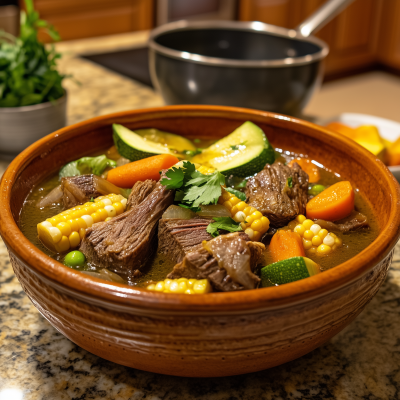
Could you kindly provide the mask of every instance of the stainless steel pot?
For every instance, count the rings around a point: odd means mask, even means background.
[[[278,112],[291,115],[299,115],[322,80],[322,61],[329,52],[328,46],[322,41],[310,35],[329,21],[353,0],[330,0],[295,30],[283,28],[259,22],[211,21],[179,21],[164,25],[152,31],[149,42],[150,72],[153,84],[159,91],[167,104],[207,104],[240,106]]]
[[[66,117],[67,95],[67,94],[53,102],[48,102],[29,106],[6,108],[0,108],[0,156],[14,156],[39,139],[63,127],[66,125]]]

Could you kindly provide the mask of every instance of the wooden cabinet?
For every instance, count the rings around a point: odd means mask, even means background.
[[[35,0],[35,7],[39,12],[41,17],[54,25],[59,32],[63,40],[67,40],[106,35],[133,31],[137,30],[150,29],[153,27],[153,0],[46,0]],[[45,41],[49,39],[44,33],[40,38]]]
[[[341,13],[317,33],[314,35],[325,41],[330,46],[330,52],[326,60],[325,77],[330,78],[349,72],[372,66],[380,62],[400,69],[400,0],[356,0]],[[289,28],[294,28],[315,11],[320,6],[327,0],[242,0],[240,4],[239,16],[240,20],[256,20]]]

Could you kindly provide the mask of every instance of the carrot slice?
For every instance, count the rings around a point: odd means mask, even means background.
[[[113,169],[108,172],[107,179],[110,182],[119,187],[126,188],[130,188],[138,181],[143,181],[149,179],[157,181],[160,179],[160,171],[163,169],[169,168],[179,162],[179,159],[172,155],[168,154],[159,155],[150,157],[129,163]]]
[[[307,218],[312,219],[321,219],[329,221],[334,221],[339,220],[348,216],[354,208],[354,191],[349,181],[341,181],[329,187],[316,196],[307,203],[306,210]]]
[[[305,172],[308,174],[310,183],[314,183],[319,181],[321,177],[320,178],[320,173],[318,167],[312,163],[312,160],[307,158],[298,158],[290,161],[288,165],[290,167],[292,167],[294,163],[297,163],[303,170]]]
[[[302,240],[299,234],[295,232],[283,230],[278,230],[274,235],[271,240],[269,248],[272,256],[273,262],[278,262],[290,258],[300,256],[305,257],[305,253],[303,245]]]

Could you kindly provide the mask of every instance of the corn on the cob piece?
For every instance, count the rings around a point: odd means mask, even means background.
[[[164,281],[160,281],[156,283],[153,283],[147,286],[148,290],[167,293],[172,293],[195,294],[202,294],[211,292],[212,290],[211,286],[208,280],[206,279],[199,280],[195,279],[180,278],[178,279],[165,279]]]
[[[232,217],[236,222],[240,222],[243,230],[247,233],[251,240],[256,241],[260,240],[262,236],[269,228],[269,219],[255,208],[250,206],[245,202],[241,200],[232,193],[228,192],[222,187],[222,194],[218,201],[219,204],[223,204],[230,212]]]
[[[298,233],[302,238],[304,249],[309,253],[323,255],[328,254],[342,245],[342,240],[335,234],[325,229],[322,229],[320,225],[314,223],[312,220],[308,219],[303,215],[298,215],[295,220],[291,221],[288,225],[288,229]]]
[[[94,199],[94,202],[88,202],[84,204],[64,211],[57,215],[42,222],[37,225],[38,235],[43,244],[51,250],[58,253],[62,253],[68,251],[69,249],[78,247],[81,241],[85,235],[86,229],[94,223],[104,221],[114,217],[120,214],[125,210],[127,201],[123,196],[115,194],[104,195]]]

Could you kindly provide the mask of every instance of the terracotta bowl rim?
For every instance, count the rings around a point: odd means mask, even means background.
[[[366,273],[389,254],[400,236],[400,187],[385,165],[372,154],[350,139],[309,122],[297,118],[271,112],[234,107],[199,105],[178,105],[127,111],[96,117],[61,129],[39,140],[18,155],[11,163],[3,175],[0,186],[0,232],[11,253],[27,266],[46,283],[72,295],[106,305],[112,304],[116,307],[150,309],[156,311],[168,310],[180,312],[235,312],[243,310],[255,311],[260,309],[282,307],[295,303],[306,301],[346,286]],[[74,271],[46,255],[32,244],[21,232],[12,215],[10,206],[11,192],[13,183],[31,160],[42,152],[49,150],[49,141],[55,142],[75,129],[86,125],[101,126],[108,120],[114,120],[125,116],[157,113],[195,115],[221,116],[227,113],[239,117],[243,115],[265,118],[271,125],[279,119],[289,129],[293,124],[297,124],[310,131],[301,133],[312,137],[311,131],[318,132],[319,138],[326,137],[341,145],[343,149],[359,153],[369,169],[373,169],[374,174],[379,174],[390,196],[391,209],[387,224],[372,244],[353,258],[321,274],[303,280],[280,286],[240,292],[220,293],[213,293],[206,295],[188,295],[156,293],[121,284],[111,283]]]

